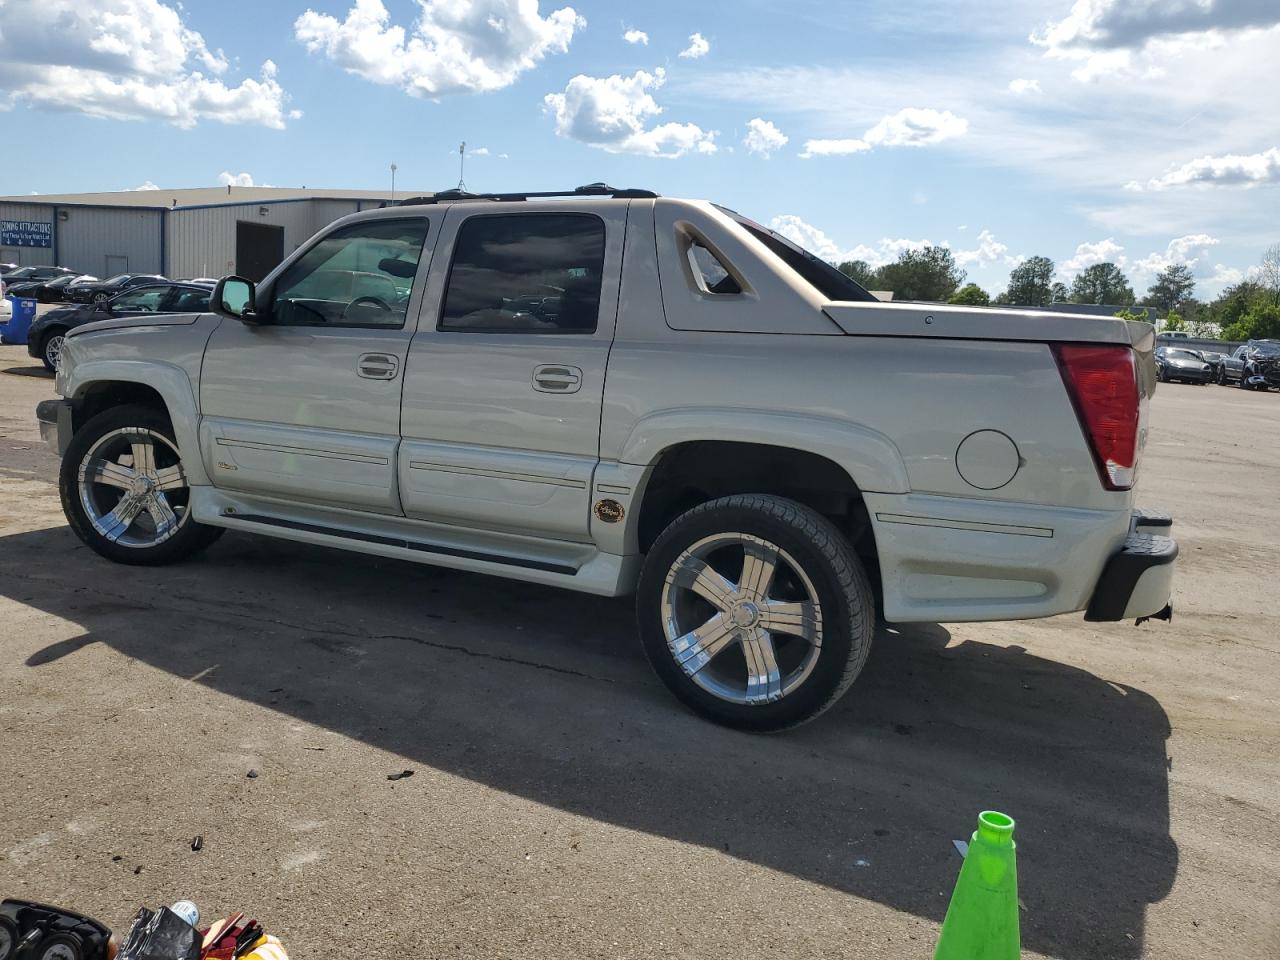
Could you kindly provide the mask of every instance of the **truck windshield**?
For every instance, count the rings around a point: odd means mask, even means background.
[[[731,210],[717,205],[718,209],[735,220],[795,272],[829,299],[835,301],[852,301],[877,302],[876,298],[856,282],[828,263],[779,234]]]
[[[1265,357],[1280,357],[1280,343],[1272,341],[1256,341],[1251,344],[1255,354]]]

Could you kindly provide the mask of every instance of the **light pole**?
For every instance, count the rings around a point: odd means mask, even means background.
[[[465,150],[465,140],[459,144],[460,170],[460,177],[458,187],[459,191],[466,191],[464,176]]]
[[[395,206],[395,176],[397,169],[397,164],[393,162],[390,164],[391,182],[391,197],[390,201],[391,205]]]

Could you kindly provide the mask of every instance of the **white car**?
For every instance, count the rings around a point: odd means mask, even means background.
[[[63,345],[55,399],[38,408],[42,432],[62,455],[61,492],[70,527],[97,552],[120,563],[166,564],[209,545],[227,528],[608,595],[636,593],[641,641],[658,674],[681,700],[712,720],[749,729],[777,729],[805,721],[836,702],[862,669],[877,622],[1029,619],[1084,610],[1091,621],[1168,617],[1175,556],[1169,518],[1136,511],[1134,491],[1155,377],[1152,327],[1105,317],[883,301],[776,233],[716,205],[595,186],[531,204],[528,195],[441,195],[347,217],[327,227],[259,283],[227,277],[211,293],[213,313],[111,319],[70,330]]]
[[[8,323],[12,317],[12,305],[7,298],[7,291],[4,282],[0,279],[0,323]]]

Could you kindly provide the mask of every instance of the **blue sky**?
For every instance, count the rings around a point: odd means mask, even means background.
[[[824,256],[882,262],[923,241],[950,244],[972,279],[997,294],[1018,258],[1041,253],[1057,261],[1061,280],[1103,258],[1121,263],[1140,293],[1169,262],[1189,262],[1206,297],[1245,275],[1280,234],[1280,115],[1272,92],[1280,87],[1280,5],[1271,0],[1015,0],[846,3],[774,2],[612,4],[590,0],[183,0],[0,0],[0,125],[7,148],[0,170],[0,195],[213,185],[231,176],[258,184],[387,188],[392,160],[401,189],[433,190],[456,185],[458,141],[469,143],[466,184],[472,190],[548,189],[598,180],[717,200],[782,230]]]

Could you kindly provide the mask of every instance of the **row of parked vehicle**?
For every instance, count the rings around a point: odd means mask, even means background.
[[[0,303],[7,305],[6,297],[21,297],[63,304],[35,318],[26,334],[28,353],[37,358],[51,371],[56,369],[66,334],[73,328],[99,320],[149,313],[190,313],[208,311],[211,291],[216,281],[207,278],[173,281],[155,274],[124,274],[102,281],[56,267],[23,267],[0,273]]]
[[[1280,389],[1280,340],[1249,340],[1229,354],[1170,345],[1158,347],[1155,355],[1158,379],[1163,382],[1180,382],[1201,385],[1213,382],[1222,385],[1236,384],[1239,388],[1265,391],[1272,387]]]

